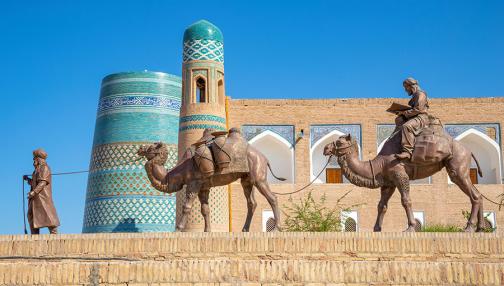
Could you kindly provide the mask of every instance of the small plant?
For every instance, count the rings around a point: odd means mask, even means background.
[[[286,217],[283,227],[284,231],[297,232],[322,232],[341,231],[342,224],[341,217],[341,212],[349,210],[349,207],[341,207],[340,202],[350,191],[346,193],[338,199],[334,207],[330,208],[325,206],[326,201],[327,199],[325,194],[321,197],[319,201],[316,201],[310,191],[305,198],[301,198],[298,203],[293,201],[292,197],[289,198],[290,205],[284,206],[285,211],[282,211]]]
[[[459,226],[451,225],[435,224],[433,225],[426,225],[426,226],[422,228],[420,232],[459,232],[464,231]]]

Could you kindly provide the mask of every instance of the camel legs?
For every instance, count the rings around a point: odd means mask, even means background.
[[[383,220],[385,214],[387,210],[387,206],[389,200],[393,194],[396,188],[394,187],[381,187],[381,197],[377,208],[378,212],[376,222],[374,227],[374,231],[377,232],[381,232]]]
[[[483,218],[483,205],[482,196],[472,183],[470,179],[469,172],[466,165],[458,164],[452,164],[451,160],[447,165],[447,170],[451,181],[457,185],[469,198],[471,202],[471,214],[468,220],[467,225],[465,229],[466,232],[473,232],[477,230],[482,230],[484,221]]]
[[[272,209],[274,216],[275,222],[275,226],[274,230],[280,230],[280,216],[277,199],[275,195],[271,191],[267,182],[265,180],[263,181],[257,182],[255,185],[256,187],[262,195],[266,198]]]
[[[198,194],[199,189],[193,188],[187,186],[186,190],[185,199],[184,206],[183,204],[182,216],[177,226],[176,227],[176,231],[184,231],[186,226],[188,216],[191,210],[192,206],[192,205]]]
[[[204,232],[211,232],[210,215],[210,211],[208,199],[209,199],[209,194],[210,190],[208,189],[203,189],[198,193],[198,197],[201,205],[201,213],[204,218],[205,225],[204,228]]]
[[[255,200],[253,189],[253,185],[251,184],[249,180],[243,179],[242,178],[241,183],[247,202],[247,215],[245,223],[243,227],[242,232],[248,232],[250,227],[251,221],[254,213],[257,206],[257,204]]]
[[[410,191],[409,178],[407,174],[402,172],[397,172],[394,176],[394,182],[398,189],[401,195],[401,203],[405,210],[407,217],[408,223],[408,227],[404,232],[415,232],[416,222],[413,215],[412,205],[410,196],[409,191]]]

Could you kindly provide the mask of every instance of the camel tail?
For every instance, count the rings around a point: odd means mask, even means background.
[[[274,178],[278,179],[277,180],[283,181],[287,180],[285,178],[277,177],[273,172],[269,163],[269,161],[267,165],[270,171],[270,172]]]
[[[477,166],[478,175],[481,177],[483,177],[483,175],[478,161],[473,153],[471,153],[471,155],[475,162]]]

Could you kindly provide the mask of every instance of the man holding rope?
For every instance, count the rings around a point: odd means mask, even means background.
[[[52,197],[51,171],[46,162],[47,154],[44,150],[38,149],[33,152],[33,165],[35,169],[31,177],[23,176],[23,180],[26,180],[31,187],[31,189],[28,195],[28,209],[27,216],[30,226],[31,234],[39,234],[42,227],[48,227],[50,234],[57,234],[57,228],[60,224],[60,223],[54,204]]]

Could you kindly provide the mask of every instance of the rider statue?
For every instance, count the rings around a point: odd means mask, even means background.
[[[406,110],[397,112],[396,125],[401,127],[402,137],[401,141],[402,145],[402,152],[395,155],[396,158],[401,159],[411,159],[415,140],[415,135],[428,124],[428,111],[429,107],[428,103],[427,94],[422,90],[418,84],[418,81],[411,77],[404,80],[403,85],[405,90],[411,98],[408,104],[411,108]]]

